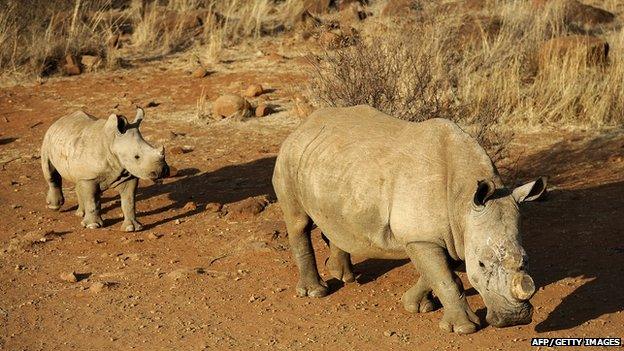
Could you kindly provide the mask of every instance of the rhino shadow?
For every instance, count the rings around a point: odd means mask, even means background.
[[[251,197],[267,195],[271,201],[275,198],[271,180],[276,157],[272,156],[259,159],[246,163],[230,165],[208,172],[201,172],[196,169],[186,169],[180,170],[174,181],[151,185],[146,187],[139,187],[136,197],[137,201],[159,195],[166,194],[173,202],[169,205],[140,213],[138,217],[183,209],[186,203],[193,201],[197,207],[181,213],[176,212],[171,216],[145,226],[146,230],[165,223],[189,217],[205,211],[206,203],[218,203],[222,205],[233,203]],[[122,219],[116,219],[118,223]]]
[[[523,245],[530,258],[530,270],[538,288],[552,284],[565,285],[581,285],[562,299],[545,320],[539,321],[535,328],[537,332],[557,331],[572,328],[605,315],[624,310],[624,283],[621,278],[624,274],[624,217],[621,213],[624,202],[624,183],[618,175],[612,172],[596,173],[596,165],[624,156],[620,135],[609,134],[583,141],[563,141],[544,151],[527,158],[526,164],[519,167],[527,174],[551,175],[550,183],[555,186],[560,183],[574,184],[582,189],[556,189],[550,193],[546,202],[523,204]],[[586,187],[587,179],[596,179],[596,174],[600,174],[601,185]]]

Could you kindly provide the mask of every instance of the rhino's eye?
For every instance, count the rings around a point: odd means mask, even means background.
[[[485,264],[483,262],[479,261],[479,265],[481,268],[485,268]]]
[[[139,155],[135,155],[134,157],[136,160],[140,159],[140,156]]]

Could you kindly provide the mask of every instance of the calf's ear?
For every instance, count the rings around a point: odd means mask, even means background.
[[[107,120],[105,125],[105,129],[110,132],[116,134],[123,134],[126,132],[128,125],[127,119],[123,116],[119,116],[115,114],[111,114]]]
[[[536,180],[525,184],[518,187],[513,190],[512,195],[516,202],[520,203],[522,202],[533,201],[538,200],[544,198],[547,193],[546,187],[547,187],[547,177],[541,177]]]

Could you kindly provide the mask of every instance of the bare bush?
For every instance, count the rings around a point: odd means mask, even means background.
[[[537,57],[541,44],[552,38],[577,33],[566,23],[562,4],[551,2],[539,13],[527,2],[499,2],[478,12],[467,15],[465,11],[442,11],[438,4],[423,5],[418,16],[405,19],[380,20],[377,26],[368,26],[361,35],[362,41],[351,47],[322,53],[312,63],[310,98],[318,106],[342,106],[368,104],[398,118],[415,121],[438,117],[451,119],[477,137],[495,160],[505,158],[504,148],[514,131],[537,125],[594,128],[617,125],[624,121],[624,105],[621,96],[624,86],[623,37],[617,32],[604,32],[611,45],[611,59],[607,65],[591,65],[574,55],[587,55],[584,51],[571,51],[565,60],[551,60],[542,68]]]

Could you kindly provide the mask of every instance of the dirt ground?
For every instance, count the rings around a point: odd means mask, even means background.
[[[297,277],[280,212],[270,182],[274,161],[281,142],[300,122],[292,112],[292,92],[306,85],[299,60],[287,59],[280,63],[253,55],[225,65],[204,79],[191,78],[177,58],[123,71],[51,79],[42,84],[29,84],[0,89],[0,350],[80,350],[331,349],[360,350],[431,349],[527,350],[532,337],[624,337],[623,289],[624,251],[622,204],[624,197],[624,132],[617,130],[606,132],[536,130],[518,134],[510,148],[518,178],[525,181],[538,175],[549,175],[552,188],[547,201],[524,205],[523,241],[531,260],[531,271],[539,289],[532,301],[536,308],[532,324],[501,329],[484,325],[481,331],[467,336],[450,335],[437,328],[443,310],[420,315],[404,311],[398,299],[418,278],[409,261],[385,261],[354,257],[358,282],[346,285],[330,280],[331,295],[320,299],[296,298],[294,290]],[[84,230],[73,213],[77,203],[71,183],[64,184],[66,202],[60,213],[45,209],[46,186],[40,171],[38,151],[44,132],[59,116],[81,108],[104,119],[116,109],[131,116],[133,103],[148,106],[142,134],[156,145],[191,147],[192,152],[166,155],[179,174],[159,184],[141,183],[137,207],[144,231],[133,233],[120,232],[121,212],[115,191],[106,192],[103,204],[104,229]],[[223,92],[237,92],[253,81],[271,89],[264,97],[279,107],[277,114],[244,122],[199,123],[194,117],[195,104],[203,88],[211,100]],[[208,203],[230,206],[250,197],[264,197],[272,202],[259,214],[246,216],[224,215],[205,209]],[[322,276],[330,278],[323,264],[329,252],[315,231],[314,240]],[[484,304],[474,289],[469,289],[469,302],[484,321]],[[61,280],[61,273],[75,272],[79,281],[72,283]]]

